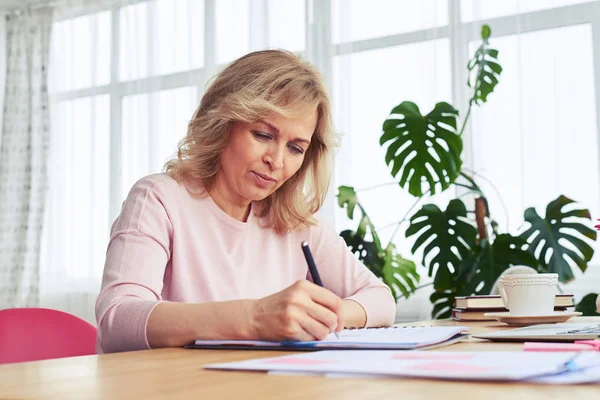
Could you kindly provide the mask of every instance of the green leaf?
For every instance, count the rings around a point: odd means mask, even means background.
[[[378,248],[374,242],[365,239],[352,230],[345,230],[339,235],[343,238],[347,245],[354,254],[358,256],[359,260],[364,263],[366,267],[378,277],[383,279],[383,268],[384,262],[381,249]]]
[[[493,91],[499,80],[502,68],[498,62],[498,50],[489,47],[488,39],[491,34],[491,29],[486,24],[482,28],[482,36],[483,42],[477,50],[472,58],[467,65],[469,73],[468,86],[474,89],[471,101],[479,105],[485,103],[489,94]]]
[[[419,281],[420,277],[416,270],[416,266],[414,262],[403,258],[396,250],[395,246],[391,244],[382,252],[375,243],[367,240],[350,230],[346,230],[340,234],[350,249],[368,269],[389,286],[396,300],[402,296],[409,297],[416,289],[416,285]]]
[[[432,318],[437,319],[441,319],[450,318],[452,309],[454,305],[455,298],[455,294],[451,291],[434,291],[430,296],[430,301],[433,305],[432,312]]]
[[[600,316],[600,314],[597,309],[596,304],[596,300],[599,294],[591,293],[583,297],[583,298],[576,306],[575,310],[583,313],[583,316]]]
[[[357,226],[356,234],[362,238],[364,238],[366,234],[367,230],[367,228],[370,224],[370,220],[367,216],[363,214],[362,218],[360,220],[358,228]],[[382,247],[379,244],[378,248]]]
[[[537,269],[538,263],[534,256],[527,251],[528,245],[527,241],[521,237],[515,237],[508,234],[500,234],[495,237],[494,242],[490,244],[489,240],[485,239],[480,242],[478,250],[461,265],[458,272],[459,277],[465,282],[464,291],[468,295],[476,294],[479,295],[489,295],[493,285],[500,275],[507,269],[512,266],[527,266]]]
[[[458,199],[452,199],[443,213],[436,205],[430,204],[425,205],[411,217],[409,226],[406,232],[407,237],[418,234],[412,249],[413,254],[424,245],[422,262],[428,269],[428,276],[435,276],[433,285],[442,286],[441,280],[446,279],[458,270],[459,266],[472,252],[476,244],[477,229],[470,223],[466,221],[467,212],[464,203]],[[428,258],[430,254],[434,256]]]
[[[491,34],[491,28],[487,25],[485,23],[482,27],[481,32],[481,36],[484,41],[488,40]]]
[[[597,232],[588,226],[591,219],[589,211],[585,209],[579,209],[563,212],[564,207],[576,202],[560,194],[560,196],[548,204],[546,208],[546,215],[543,219],[539,216],[534,208],[528,208],[524,214],[524,218],[530,225],[528,229],[520,235],[530,243],[529,250],[537,259],[544,271],[558,273],[560,282],[568,282],[573,279],[574,275],[568,260],[575,264],[583,272],[587,269],[587,265],[594,253],[594,249],[587,243],[596,240]]]
[[[459,174],[462,163],[461,156],[463,145],[462,140],[457,131],[457,121],[458,111],[449,104],[444,102],[437,103],[434,109],[424,117],[415,103],[405,101],[392,110],[389,118],[383,123],[383,133],[379,141],[382,146],[389,142],[386,153],[385,160],[388,166],[392,166],[391,173],[394,178],[401,172],[399,185],[410,192],[414,196],[420,197],[425,191],[429,190],[432,194],[436,193],[436,187],[441,187],[441,191],[445,190],[452,184]]]
[[[347,209],[347,214],[349,219],[353,219],[354,210],[358,201],[356,193],[353,187],[345,186],[339,186],[338,191],[337,198],[339,207],[344,208],[344,205]]]
[[[433,305],[432,310],[432,319],[439,319],[450,318],[456,297],[461,296],[467,296],[468,294],[464,287],[464,282],[454,279],[453,278],[452,289],[446,289],[434,288],[435,290],[430,297],[430,301]]]
[[[420,280],[420,276],[417,272],[415,263],[402,257],[396,250],[394,244],[390,243],[385,251],[383,268],[382,272],[384,282],[389,286],[396,300],[402,295],[407,298],[415,291]]]

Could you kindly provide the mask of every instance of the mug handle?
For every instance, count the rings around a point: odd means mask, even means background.
[[[503,282],[503,281],[504,280],[500,279],[497,284],[497,286],[499,293],[506,308],[509,309],[509,306],[507,297]]]

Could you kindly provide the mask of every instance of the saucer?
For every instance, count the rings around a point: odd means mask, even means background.
[[[582,315],[582,312],[572,312],[558,311],[545,315],[532,315],[528,316],[524,315],[512,315],[508,312],[485,313],[484,316],[495,318],[497,321],[505,323],[512,326],[524,326],[540,324],[555,323],[559,323],[564,322],[573,317]]]

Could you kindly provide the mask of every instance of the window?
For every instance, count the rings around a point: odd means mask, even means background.
[[[469,0],[461,0],[461,9],[462,21],[469,22],[476,20],[482,20],[501,17],[511,15],[516,15],[543,10],[548,10],[555,13],[559,12],[553,9],[565,6],[588,2],[593,0],[502,0],[501,2],[495,1]]]
[[[56,284],[63,283],[67,276],[87,283],[95,283],[101,276],[108,233],[108,222],[110,184],[109,180],[110,144],[110,111],[108,95],[98,95],[65,101],[55,105],[52,110],[52,133],[50,163],[48,171],[49,187],[47,210],[45,216],[41,262],[42,277]]]
[[[385,161],[385,149],[379,145],[381,125],[393,107],[399,103],[399,99],[409,99],[418,103],[424,113],[432,108],[438,100],[451,100],[450,55],[449,39],[442,39],[432,41],[413,43],[337,56],[333,59],[333,102],[336,106],[335,120],[339,123],[338,128],[344,133],[342,157],[346,157],[349,162],[339,162],[345,166],[337,169],[337,183],[352,184],[357,189],[365,189],[381,183],[393,181]],[[387,243],[394,229],[394,222],[401,220],[414,201],[412,196],[394,184],[360,193],[360,199],[377,228],[390,227],[380,231],[382,240]],[[351,222],[344,215],[346,211],[338,208],[336,219],[345,228],[356,228],[357,222]],[[402,254],[410,254],[410,245],[398,235],[396,241]]]
[[[334,44],[370,39],[378,39],[382,37],[403,33],[444,26],[448,24],[448,1],[442,0],[421,0],[417,2],[412,0],[372,0],[368,1],[356,0],[332,0],[331,19],[332,40]]]
[[[357,193],[386,245],[395,225],[415,200],[395,184],[384,161],[384,150],[378,144],[382,124],[394,106],[405,100],[415,101],[424,115],[436,102],[447,101],[466,112],[466,63],[479,41],[481,24],[490,24],[492,29],[492,45],[500,51],[499,59],[504,69],[500,83],[485,105],[474,110],[464,140],[463,158],[466,166],[484,177],[478,180],[489,198],[491,211],[500,224],[500,230],[516,233],[523,221],[523,212],[528,207],[536,207],[540,215],[544,215],[546,205],[560,194],[570,196],[597,216],[600,203],[598,153],[598,107],[597,98],[600,72],[600,45],[592,33],[600,28],[600,2],[580,0],[485,1],[481,0],[406,2],[332,0],[330,17],[332,30],[332,93],[336,124],[345,136],[338,160],[334,188],[345,184],[358,189],[377,188]],[[421,290],[415,297],[399,305],[399,319],[412,320],[430,317],[429,293]],[[598,263],[600,255],[596,254],[584,279],[576,280],[564,289],[580,295],[597,290],[600,274]],[[421,256],[409,254],[413,240],[400,234],[394,240],[401,254],[419,263]],[[349,221],[343,209],[335,208],[337,230],[356,229],[358,221]],[[428,201],[445,207],[448,200],[457,194],[451,190]],[[422,283],[427,283],[426,271],[421,268]]]
[[[502,195],[502,202],[490,184],[480,180],[490,198],[490,208],[505,230],[514,231],[520,224],[525,207],[534,206],[539,209],[561,193],[572,197],[597,215],[600,202],[598,152],[598,94],[600,90],[600,43],[593,33],[600,30],[600,1],[575,0],[528,0],[524,1],[444,0],[403,1],[387,0],[156,0],[112,2],[104,9],[58,21],[54,26],[51,59],[51,98],[53,119],[48,220],[43,239],[45,269],[75,279],[89,279],[98,288],[109,230],[131,185],[142,176],[159,170],[174,152],[209,78],[226,63],[250,51],[267,48],[284,48],[302,54],[322,71],[331,90],[335,125],[344,135],[329,203],[323,213],[335,220],[337,231],[355,226],[333,202],[337,186],[348,185],[361,189],[393,182],[378,142],[383,122],[393,107],[405,99],[416,102],[424,114],[441,100],[465,108],[466,65],[483,23],[491,24],[493,45],[500,50],[500,61],[504,68],[501,82],[484,107],[475,110],[465,136],[465,164],[490,180]],[[415,199],[394,184],[359,194],[385,242],[392,235],[394,224],[403,217]],[[429,315],[428,293],[422,290],[415,298],[417,307],[401,305],[408,312],[400,318],[423,319]],[[597,289],[600,273],[596,256],[585,281]],[[410,252],[411,241],[397,235],[394,240],[402,254],[418,261]],[[450,191],[433,199],[443,207],[454,194]],[[588,290],[582,279],[574,292]]]
[[[122,120],[121,163],[123,174],[121,182],[121,193],[126,193],[140,177],[161,171],[165,163],[176,155],[177,145],[187,131],[187,123],[194,111],[198,102],[197,97],[197,91],[195,87],[182,87],[182,88],[124,97],[122,105]],[[147,150],[142,152],[137,149]]]
[[[52,30],[51,55],[50,63],[52,67],[50,72],[49,87],[50,92],[64,92],[93,87],[106,85],[110,82],[111,22],[111,16],[109,11],[80,17],[55,23]]]
[[[306,0],[252,2],[248,0],[154,0],[111,2],[103,10],[93,9],[89,14],[63,17],[54,24],[51,51],[50,90],[52,114],[52,146],[49,165],[50,186],[42,246],[42,291],[98,292],[110,227],[132,185],[143,176],[161,171],[166,161],[175,155],[179,141],[186,135],[188,122],[197,106],[207,81],[222,65],[251,50],[280,47],[299,52],[306,51]],[[91,322],[94,317],[82,316]]]
[[[486,193],[490,193],[490,208],[496,211],[500,223],[515,232],[522,222],[525,208],[534,206],[542,213],[547,203],[562,193],[593,210],[600,199],[598,185],[589,183],[599,181],[597,137],[595,94],[594,81],[591,26],[586,24],[533,32],[520,35],[508,35],[493,41],[500,52],[504,68],[502,80],[490,101],[474,116],[473,133],[474,148],[479,150],[473,154],[474,167],[492,181],[502,196],[502,202],[488,183],[483,182]]]

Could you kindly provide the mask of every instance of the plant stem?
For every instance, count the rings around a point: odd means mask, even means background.
[[[372,186],[361,189],[355,190],[355,193],[363,192],[371,190],[377,188],[385,186],[394,185],[398,184],[398,182],[394,181],[393,182],[389,182]]]
[[[460,175],[463,177],[472,184],[473,189],[481,193],[482,193],[481,189],[480,188],[476,183],[473,178],[472,178],[465,173],[465,172],[461,170]]]
[[[461,187],[463,187],[470,190],[470,192],[476,192],[480,194],[482,193],[477,189],[475,188],[474,187],[459,183],[455,181],[453,184],[456,186]],[[464,194],[471,194],[468,192]]]
[[[469,104],[466,115],[465,114],[465,119],[463,120],[463,124],[459,133],[459,136],[463,137],[462,136],[470,116],[471,111],[473,102],[473,98],[471,98],[469,102]]]
[[[406,220],[406,219],[410,213],[414,208],[422,199],[425,195],[429,193],[431,189],[428,189],[421,197],[417,198],[417,199],[405,214],[398,224],[397,223],[396,228],[392,234],[389,243],[391,244],[400,227],[401,223]]]
[[[389,228],[392,227],[396,226],[396,225],[401,223],[407,220],[405,219],[401,219],[403,220],[396,221],[392,223],[382,226],[377,228],[377,231],[381,231]]]
[[[381,244],[381,242],[373,225],[365,210],[361,204],[357,202],[357,205],[359,208],[364,217],[366,217],[368,221],[368,225],[371,231],[372,237],[373,235],[373,240],[377,248],[383,250]]]
[[[507,208],[505,203],[497,187],[487,178],[481,174],[477,172],[473,171],[470,171],[465,169],[465,171],[470,172],[473,177],[477,176],[487,182],[492,188],[495,192],[499,200],[505,214],[506,226],[507,228],[509,225],[509,217]]]
[[[430,283],[422,285],[417,287],[412,291],[411,290],[411,294],[416,292],[416,291],[425,287],[431,286],[435,283],[431,282]],[[403,293],[402,295],[397,298],[399,299],[405,297],[406,297]]]

